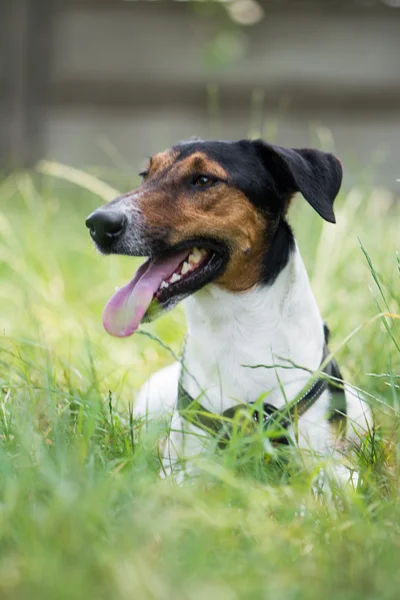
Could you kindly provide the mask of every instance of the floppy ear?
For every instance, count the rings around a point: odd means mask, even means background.
[[[290,192],[300,192],[319,215],[329,222],[335,223],[335,216],[333,210],[333,203],[339,191],[342,180],[342,169],[340,161],[331,154],[311,149],[289,149],[277,146],[266,144],[260,139],[255,142],[258,151],[266,167],[280,190]]]

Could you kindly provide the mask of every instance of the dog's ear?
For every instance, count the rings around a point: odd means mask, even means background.
[[[261,139],[254,142],[258,153],[280,191],[289,193],[300,192],[319,215],[329,222],[335,223],[335,216],[333,210],[333,203],[339,191],[342,180],[342,169],[340,161],[331,154],[312,149],[289,149],[264,143]]]

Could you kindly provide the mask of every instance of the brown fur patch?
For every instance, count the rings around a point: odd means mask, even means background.
[[[193,238],[208,237],[225,243],[230,248],[230,258],[225,271],[216,282],[224,288],[231,291],[243,291],[252,287],[260,280],[262,257],[266,249],[266,236],[267,224],[266,220],[240,191],[229,185],[229,176],[217,162],[211,160],[203,153],[197,152],[182,160],[177,160],[177,156],[169,152],[164,152],[153,158],[148,176],[140,188],[139,205],[148,227],[169,228],[169,243],[175,245]],[[203,174],[216,177],[224,181],[211,186],[198,189],[188,187],[187,182],[190,175],[196,176]]]
[[[161,174],[171,166],[175,161],[176,157],[176,153],[169,150],[159,153],[150,159],[150,163],[148,169],[148,177]]]

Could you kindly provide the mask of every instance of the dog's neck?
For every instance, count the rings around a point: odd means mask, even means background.
[[[188,332],[185,353],[185,372],[183,376],[184,387],[193,398],[201,397],[201,403],[214,412],[221,412],[232,405],[242,402],[255,402],[264,392],[269,392],[265,400],[279,407],[285,403],[282,387],[288,400],[292,400],[304,386],[310,375],[305,369],[316,370],[321,363],[324,341],[323,322],[315,300],[303,262],[296,245],[286,265],[272,285],[259,287],[246,292],[238,293],[227,292],[216,285],[209,285],[185,301],[188,326]],[[266,365],[255,369],[249,368],[257,365]]]

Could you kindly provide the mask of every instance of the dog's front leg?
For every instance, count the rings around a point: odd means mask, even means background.
[[[161,470],[160,474],[162,478],[169,477],[173,477],[180,484],[183,480],[185,472],[183,456],[184,446],[184,434],[182,426],[182,420],[178,412],[174,411],[171,421],[169,433],[163,447],[161,458]]]
[[[161,476],[164,477],[171,476],[180,484],[186,476],[194,476],[199,473],[195,459],[203,453],[207,442],[209,438],[204,432],[186,422],[176,410],[172,416],[170,432],[163,450]]]

